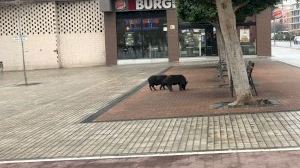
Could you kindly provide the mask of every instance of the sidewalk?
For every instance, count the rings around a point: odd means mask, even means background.
[[[5,168],[36,168],[47,167],[52,168],[56,167],[65,168],[122,168],[167,168],[165,167],[174,168],[299,168],[300,166],[299,155],[300,157],[300,152],[296,151],[291,151],[287,152],[265,152],[243,153],[219,154],[200,155],[170,156],[148,157],[133,158],[113,159],[108,159],[98,160],[94,159],[82,160],[78,160],[43,162],[15,163],[1,165]]]
[[[276,40],[275,44],[273,40],[271,41],[272,47],[280,47],[287,48],[300,49],[300,44],[294,44],[294,43],[293,41],[289,42],[291,41],[280,41]]]
[[[300,67],[300,50],[292,48],[287,48],[277,47],[273,46],[272,49],[272,58],[273,60],[277,60],[295,66]]]
[[[252,76],[258,93],[257,99],[269,99],[276,103],[276,105],[270,106],[242,107],[240,108],[214,108],[213,106],[222,102],[233,102],[235,98],[231,97],[229,85],[219,86],[224,83],[217,77],[218,73],[216,67],[208,66],[201,66],[197,65],[189,66],[172,67],[164,74],[183,74],[188,81],[187,87],[187,91],[179,91],[178,86],[173,86],[174,90],[173,92],[165,90],[150,91],[149,86],[145,85],[143,88],[109,110],[98,117],[96,121],[118,121],[144,119],[158,119],[167,118],[190,117],[209,116],[227,114],[256,113],[286,111],[295,111],[300,110],[300,105],[299,101],[300,97],[299,91],[300,87],[298,84],[300,80],[300,69],[280,62],[262,61],[256,61]]]
[[[156,153],[173,153],[207,151],[259,149],[290,148],[300,147],[300,112],[290,112],[228,115],[180,118],[157,119],[113,122],[93,123],[80,123],[86,118],[144,81],[152,74],[156,74],[168,68],[169,64],[151,64],[147,65],[135,65],[107,67],[84,68],[60,70],[33,71],[29,73],[30,82],[38,82],[42,84],[28,87],[18,87],[14,85],[22,83],[22,72],[12,72],[1,74],[0,81],[0,160],[40,159],[45,158],[66,158],[96,156],[135,155],[139,154],[146,155]]]
[[[113,100],[129,91],[133,87],[144,81],[149,75],[157,73],[167,68],[168,64],[151,64],[147,65],[123,66],[106,67],[82,68],[55,70],[29,71],[28,77],[30,82],[39,82],[42,84],[28,87],[15,87],[23,82],[22,72],[6,72],[0,75],[0,156],[0,160],[47,157],[58,157],[71,156],[77,153],[74,148],[81,149],[80,144],[87,143],[86,147],[93,145],[97,146],[100,141],[93,142],[98,138],[104,137],[99,134],[102,129],[107,129],[110,123],[104,124],[81,124],[82,120],[94,113],[100,108],[108,104]],[[95,139],[90,139],[92,135]]]

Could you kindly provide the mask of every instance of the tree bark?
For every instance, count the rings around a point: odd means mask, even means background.
[[[216,29],[216,37],[217,39],[218,51],[219,58],[222,62],[223,60],[226,61],[226,54],[224,41],[220,26],[218,23],[216,24],[214,24],[214,25]]]
[[[231,85],[231,74],[230,65],[228,59],[228,55],[226,49],[223,35],[221,29],[219,22],[218,22],[215,24],[214,25],[216,29],[216,32],[218,48],[218,52],[219,58],[221,61],[225,61],[226,63],[227,72],[229,85]]]
[[[216,0],[217,9],[219,18],[219,21],[223,36],[228,58],[228,61],[231,73],[234,87],[237,98],[234,102],[228,105],[242,105],[254,102],[250,87],[247,75],[246,68],[239,40],[237,33],[236,24],[236,17],[233,8],[232,4],[232,0]]]
[[[222,62],[224,62],[225,61],[227,65],[227,63],[226,56],[227,58],[226,53],[224,43],[223,37],[219,23],[217,23],[215,24],[214,25],[216,29],[216,36],[218,48],[218,52],[219,60],[221,64],[220,66],[222,66]],[[223,77],[223,72],[219,72],[222,73],[220,77],[221,77],[222,82],[226,83],[225,82],[225,79]],[[228,70],[228,67],[227,68]]]

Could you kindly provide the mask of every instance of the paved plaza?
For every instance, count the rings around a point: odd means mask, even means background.
[[[169,69],[163,74],[183,74],[186,78],[188,82],[185,91],[179,91],[178,86],[173,86],[174,91],[164,90],[160,90],[150,91],[148,84],[135,93],[106,111],[99,115],[96,121],[115,121],[168,118],[189,117],[209,116],[225,114],[258,113],[267,112],[290,111],[296,111],[300,110],[300,96],[299,92],[300,88],[298,84],[300,80],[300,68],[276,61],[262,60],[255,60],[254,70],[252,75],[258,95],[254,97],[258,100],[268,99],[274,102],[275,105],[264,105],[248,107],[224,108],[221,102],[232,102],[236,99],[231,96],[230,87],[225,83],[229,83],[227,79],[224,81],[218,77],[218,72],[215,66],[194,65],[178,66]]]
[[[94,123],[81,123],[85,119],[142,83],[152,74],[160,73],[170,66],[170,64],[151,64],[147,65],[139,65],[104,67],[82,68],[55,70],[31,71],[28,76],[30,82],[37,82],[42,84],[26,87],[15,86],[22,83],[22,72],[6,72],[0,75],[0,160],[5,161],[9,160],[55,158],[65,158],[99,156],[113,156],[146,155],[157,153],[176,153],[210,151],[223,151],[234,150],[296,148],[300,146],[300,112],[259,113],[180,118],[175,118]]]
[[[300,47],[300,44],[294,44],[294,43],[293,39],[292,41],[280,41],[276,40],[274,44],[274,40],[271,41],[272,47],[278,47],[289,48],[298,49],[299,51]]]

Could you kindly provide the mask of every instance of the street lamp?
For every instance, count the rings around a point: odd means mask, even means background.
[[[275,23],[276,25],[275,19],[274,17],[273,24],[273,29],[274,31],[273,36],[274,46],[276,46],[276,27]]]
[[[17,4],[18,16],[18,25],[19,33],[19,37],[21,44],[22,52],[23,66],[23,70],[25,85],[28,85],[27,77],[26,68],[25,56],[24,47],[24,37],[22,29],[21,20],[21,4],[20,0],[15,4]]]

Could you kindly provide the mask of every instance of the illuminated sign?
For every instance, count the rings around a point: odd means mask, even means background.
[[[175,8],[175,0],[136,0],[136,10],[149,10],[162,9],[166,9]]]
[[[281,9],[277,8],[278,9],[274,9],[272,14],[275,19],[278,19],[282,17],[283,15],[283,13]]]
[[[240,29],[240,42],[245,43],[251,42],[250,41],[250,30],[248,29]]]
[[[115,2],[115,6],[116,10],[124,10],[126,8],[126,4],[125,0],[116,0]]]
[[[118,11],[131,11],[150,10],[160,10],[167,9],[176,8],[175,1],[176,0],[115,0],[115,10]]]

